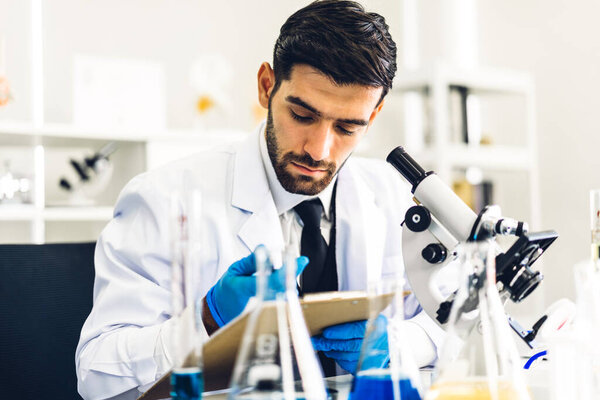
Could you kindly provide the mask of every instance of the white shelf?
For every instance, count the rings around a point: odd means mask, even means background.
[[[477,167],[492,175],[496,172],[517,172],[525,174],[527,181],[530,214],[528,221],[535,230],[540,224],[539,199],[539,173],[537,163],[537,147],[535,105],[535,87],[533,78],[528,73],[502,69],[483,67],[470,70],[456,68],[440,63],[431,67],[412,71],[399,71],[394,82],[394,92],[402,95],[412,92],[420,92],[426,96],[426,102],[414,96],[407,96],[404,105],[405,127],[415,126],[419,129],[405,129],[407,149],[416,160],[434,171],[449,184],[456,178],[455,170]],[[493,145],[484,145],[474,146],[454,141],[451,134],[452,120],[450,105],[450,89],[453,86],[467,87],[469,93],[492,99],[492,103],[501,96],[509,96],[496,105],[506,101],[525,108],[518,118],[524,129],[518,140],[519,146]],[[425,134],[423,118],[429,118],[428,125],[430,143],[425,143]]]
[[[476,91],[485,91],[501,93],[520,93],[525,94],[530,93],[533,89],[533,81],[530,75],[526,73],[501,69],[490,68],[488,67],[471,70],[460,69],[441,64],[430,68],[413,71],[409,70],[405,71],[401,71],[397,73],[397,78],[394,82],[394,90],[401,91],[418,90],[433,86],[437,82],[443,82],[449,85],[464,86]]]
[[[509,146],[470,146],[463,144],[453,144],[443,149],[438,149],[427,147],[421,151],[411,153],[417,162],[429,164],[434,164],[443,160],[457,168],[477,167],[485,169],[524,171],[528,171],[531,167],[531,160],[528,149],[523,147]]]
[[[141,169],[131,167],[125,168],[124,174],[129,177],[172,160],[218,145],[243,140],[247,137],[247,133],[234,130],[214,130],[208,131],[190,130],[165,130],[149,132],[121,129],[96,130],[83,128],[70,124],[49,123],[38,126],[30,122],[10,121],[0,121],[0,146],[23,147],[35,148],[33,174],[37,185],[35,192],[40,194],[33,205],[0,205],[0,221],[7,223],[27,223],[31,225],[31,242],[41,243],[47,240],[47,223],[68,222],[108,222],[112,217],[112,207],[49,206],[45,203],[46,191],[46,171],[48,159],[47,155],[52,153],[52,148],[58,148],[64,152],[64,148],[97,148],[109,141],[119,142],[119,147],[126,151],[127,158],[120,153],[115,155],[115,163],[129,162],[133,159]]]
[[[45,221],[108,221],[112,218],[113,212],[113,207],[103,206],[82,207],[74,206],[67,206],[63,207],[47,207],[42,211],[42,216]]]
[[[117,142],[118,151],[111,157],[115,170],[109,186],[96,198],[100,205],[113,203],[123,185],[134,176],[173,159],[222,144],[243,140],[247,137],[247,133],[229,129],[184,129],[180,130],[136,127],[128,128],[114,128],[95,125],[81,126],[71,123],[51,123],[45,115],[44,80],[46,76],[44,65],[44,49],[42,0],[35,0],[32,4],[29,24],[31,28],[31,66],[23,65],[31,85],[30,120],[14,120],[0,119],[0,149],[6,153],[11,161],[14,157],[18,162],[11,162],[11,168],[32,178],[33,205],[0,205],[0,218],[4,235],[0,236],[0,240],[12,240],[12,231],[24,232],[24,226],[30,225],[29,238],[31,243],[43,243],[48,240],[61,241],[66,237],[59,223],[72,221],[99,222],[87,224],[71,224],[67,237],[84,238],[88,240],[96,239],[98,225],[111,219],[113,211],[111,207],[48,206],[48,200],[64,198],[64,194],[55,185],[62,175],[62,169],[73,172],[69,167],[64,168],[63,160],[82,158],[85,152],[103,147],[107,142]],[[30,160],[18,159],[12,149],[25,149]]]
[[[202,131],[189,129],[173,130],[145,131],[118,128],[104,129],[96,129],[81,127],[70,124],[47,123],[40,127],[36,127],[33,123],[15,121],[0,121],[0,135],[9,135],[26,139],[39,139],[43,142],[54,139],[109,141],[147,142],[154,141],[172,141],[179,142],[188,140],[195,141],[202,141],[207,143],[242,140],[246,137],[246,133],[235,130],[218,130]]]
[[[74,206],[56,207],[50,207],[40,210],[32,205],[0,205],[0,221],[19,221],[30,222],[39,219],[45,221],[109,221],[112,217],[113,207],[103,206],[78,207]]]
[[[0,206],[0,221],[29,221],[34,219],[39,213],[35,206],[31,205],[20,205],[4,204]]]

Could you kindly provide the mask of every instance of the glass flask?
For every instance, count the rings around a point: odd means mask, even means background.
[[[461,267],[459,287],[454,297],[448,324],[446,341],[443,346],[436,372],[437,378],[425,396],[425,400],[483,399],[498,400],[530,400],[530,395],[525,383],[522,367],[496,284],[495,257],[495,243],[487,241],[462,243],[458,250]]]
[[[297,265],[295,256],[289,251],[284,252],[283,274],[272,274],[272,268],[266,248],[260,246],[254,251],[257,271],[257,294],[254,302],[254,308],[249,316],[233,372],[229,399],[249,399],[290,400],[294,399],[325,400],[327,396],[322,371],[311,343],[309,333],[305,323],[297,293],[296,272]],[[276,281],[280,277],[284,282]]]
[[[591,254],[591,259],[576,264],[574,268],[576,295],[576,317],[570,329],[562,330],[554,334],[549,341],[550,346],[548,352],[550,368],[550,391],[554,400],[572,398],[580,400],[600,399],[600,350],[597,345],[597,341],[600,334],[600,263],[599,255],[600,243],[600,190],[590,190]]]
[[[368,288],[369,306],[370,313],[355,376],[349,398],[353,400],[382,400],[386,399],[403,400],[421,400],[419,372],[408,345],[404,331],[404,279],[400,276],[370,284]]]
[[[201,205],[199,191],[194,191],[184,196],[175,194],[171,196],[171,244],[172,252],[171,271],[172,317],[177,318],[171,347],[173,367],[171,373],[171,398],[179,400],[201,400],[204,385],[202,370],[202,348],[203,336],[200,332],[202,321],[202,301],[196,288],[200,287],[200,278],[201,268],[193,268],[200,265],[201,259],[200,235]]]

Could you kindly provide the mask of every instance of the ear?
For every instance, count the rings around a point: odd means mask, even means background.
[[[262,107],[268,108],[269,100],[270,97],[275,84],[275,78],[273,70],[268,62],[263,62],[260,67],[258,71],[257,77],[258,89],[258,100]]]
[[[382,99],[378,105],[376,106],[371,115],[369,119],[369,124],[370,126],[373,122],[375,118],[379,113],[384,105],[385,99]]]

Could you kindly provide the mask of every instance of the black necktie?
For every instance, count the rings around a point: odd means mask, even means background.
[[[302,220],[304,225],[302,230],[300,248],[301,255],[308,257],[309,262],[301,277],[301,288],[303,293],[310,293],[318,291],[318,286],[325,264],[327,253],[327,243],[321,234],[320,225],[323,208],[320,199],[314,199],[305,201],[297,205],[294,209]]]
[[[309,257],[309,263],[305,269],[301,277],[302,286],[300,290],[301,294],[326,291],[334,291],[338,289],[337,273],[335,257],[335,216],[330,236],[330,245],[328,250],[327,243],[321,234],[320,225],[323,207],[319,199],[315,199],[305,201],[297,205],[294,209],[302,220],[304,225],[302,230],[301,239],[301,255]],[[335,361],[326,357],[322,352],[318,352],[318,357],[322,366],[325,376],[332,376],[336,375],[336,370]]]

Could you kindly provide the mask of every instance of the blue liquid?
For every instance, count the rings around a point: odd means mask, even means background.
[[[389,374],[383,374],[379,375],[360,375],[356,377],[353,383],[353,388],[349,397],[350,400],[387,400],[394,399],[393,386],[393,382]],[[399,380],[399,387],[401,400],[421,400],[418,390],[413,387],[409,379],[405,378]]]
[[[171,398],[174,400],[200,400],[202,397],[202,393],[204,388],[204,384],[202,371],[198,368],[182,368],[184,369],[174,370],[171,375]]]

